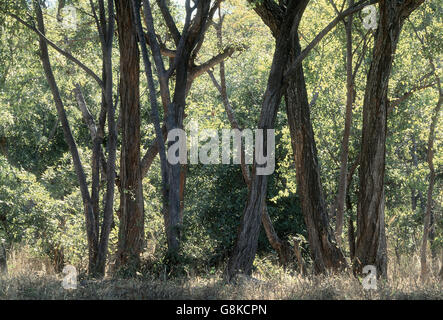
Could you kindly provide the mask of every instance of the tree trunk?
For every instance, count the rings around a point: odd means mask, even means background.
[[[144,216],[142,182],[140,166],[140,110],[139,87],[139,52],[133,18],[131,1],[115,0],[116,7],[120,56],[120,85],[122,141],[120,164],[120,180],[121,184],[120,207],[120,225],[116,266],[133,270],[138,266],[144,238]]]
[[[352,24],[353,20],[351,14],[345,22],[346,36],[346,88],[347,90],[345,124],[341,151],[340,164],[340,170],[338,186],[338,192],[336,202],[336,217],[335,236],[338,244],[340,247],[342,240],[342,235],[344,219],[344,210],[347,186],[346,185],[347,169],[349,145],[349,139],[352,122],[352,106],[354,98],[353,96],[354,90],[353,69],[352,60],[353,56],[352,47]],[[354,0],[349,0],[349,7],[353,5]]]
[[[290,262],[291,256],[291,251],[290,244],[286,241],[282,241],[278,236],[273,226],[272,222],[268,213],[266,204],[265,202],[263,209],[262,222],[267,238],[273,249],[277,252],[279,259],[281,265],[285,266]],[[239,125],[235,115],[235,112],[229,100],[226,83],[225,64],[222,60],[219,65],[220,69],[220,82],[219,84],[212,71],[207,71],[214,85],[221,95],[225,110],[232,129],[242,130]],[[250,186],[250,173],[248,164],[245,163],[245,150],[243,145],[241,145],[241,169],[243,178],[249,190]],[[215,26],[218,42],[219,50],[222,50],[223,46],[223,37],[222,30],[224,18],[224,15],[221,15],[221,10],[219,7],[219,22],[215,24]]]
[[[172,74],[165,69],[161,55],[161,51],[155,31],[151,9],[148,1],[143,1],[144,17],[148,31],[147,36],[152,52],[160,84],[160,92],[166,116],[166,132],[176,129],[182,129],[184,116],[185,100],[193,79],[189,75],[191,60],[194,61],[195,56],[200,47],[203,36],[208,26],[208,22],[219,2],[216,2],[210,11],[210,1],[206,0],[197,2],[194,18],[193,19],[188,11],[185,21],[185,27],[180,35],[171,16],[167,4],[163,2],[158,2],[162,14],[174,39],[177,49],[174,55],[171,68],[175,69],[175,84],[172,102],[170,100],[169,78]],[[179,252],[183,203],[185,175],[180,163],[172,164],[161,158],[162,168],[163,194],[163,211],[165,228],[168,247],[167,259],[170,266],[176,264]],[[160,147],[152,149],[151,157],[145,157],[143,161],[143,172],[147,171],[150,161],[158,150],[163,148],[160,130],[158,127],[156,143]],[[150,72],[150,63],[146,52],[142,51],[149,83],[152,76]],[[141,23],[138,23],[139,34],[141,31]],[[169,141],[169,148],[176,141]],[[155,92],[152,92],[152,99],[155,99]],[[143,47],[147,44],[142,39]],[[152,82],[149,90],[153,89]]]
[[[261,220],[264,229],[268,240],[272,248],[277,252],[279,259],[280,264],[285,267],[290,263],[291,259],[291,248],[290,244],[286,241],[280,239],[273,226],[272,222],[268,213],[266,203],[265,203],[263,207],[263,212]]]
[[[363,106],[363,118],[362,139],[359,176],[360,180],[359,202],[357,212],[357,232],[356,255],[354,262],[354,272],[360,274],[362,269],[366,265],[375,265],[377,269],[377,276],[387,277],[387,255],[384,214],[385,201],[384,195],[385,150],[387,106],[388,106],[387,92],[391,68],[402,25],[407,16],[421,4],[424,0],[409,0],[401,2],[386,0],[382,0],[379,5],[380,11],[379,25],[376,33],[373,54],[367,80]]]
[[[8,273],[7,264],[7,255],[3,240],[0,240],[0,276],[9,274]]]
[[[108,248],[109,236],[114,219],[114,200],[116,175],[115,171],[117,140],[117,131],[115,117],[115,112],[116,104],[113,103],[112,56],[113,38],[115,26],[114,8],[113,1],[108,0],[108,23],[101,24],[104,36],[102,40],[103,68],[103,73],[104,91],[102,95],[102,102],[106,107],[101,116],[107,113],[108,127],[108,157],[106,169],[106,192],[104,201],[103,218],[99,242],[97,261],[97,274],[103,276],[105,272]],[[99,132],[103,135],[104,127],[104,120],[102,117]],[[100,0],[101,5],[104,7],[103,0]]]
[[[43,36],[45,35],[45,30],[43,16],[40,5],[37,0],[34,0],[34,9],[36,13],[38,29],[42,35],[39,37],[40,57],[46,78],[51,90],[57,111],[59,119],[63,129],[65,140],[68,145],[72,158],[79,184],[84,208],[88,246],[88,264],[90,273],[96,269],[96,261],[98,250],[98,238],[95,221],[96,217],[94,210],[92,201],[89,192],[83,167],[79,156],[78,149],[70,128],[66,113],[52,69],[49,58],[47,43]]]
[[[295,158],[297,186],[300,197],[302,210],[307,230],[311,253],[314,263],[315,272],[319,273],[323,273],[330,269],[338,270],[347,264],[342,253],[336,244],[334,234],[329,223],[329,219],[321,185],[319,168],[316,145],[311,121],[305,81],[302,66],[300,65],[295,75],[290,81],[286,90],[286,103],[289,127],[291,135],[291,140]],[[296,37],[294,47],[294,57],[297,57],[301,51],[298,37]]]
[[[256,175],[256,162],[254,161],[252,172],[251,183],[246,206],[242,217],[239,231],[233,252],[228,263],[226,276],[229,281],[239,273],[250,275],[257,248],[260,224],[266,195],[268,175]],[[292,38],[296,35],[299,23],[307,1],[302,1],[297,3],[293,2],[289,3],[276,42],[276,47],[262,107],[260,118],[258,125],[258,129],[273,129],[276,115],[282,96],[284,72],[290,55]],[[266,146],[266,137],[264,140],[264,146]]]
[[[168,207],[163,209],[167,211],[165,217],[165,225],[168,245],[169,257],[174,260],[179,252],[181,234],[181,212],[180,207],[181,201],[180,186],[182,181],[181,176],[182,167],[180,163],[172,164],[168,163],[168,180],[169,184],[168,188]],[[181,57],[182,62],[177,64],[176,73],[176,78],[174,94],[172,103],[168,107],[168,114],[166,122],[166,127],[168,132],[175,129],[183,129],[183,124],[185,103],[187,88],[187,68],[190,52]],[[176,142],[174,141],[168,141],[168,148]]]
[[[350,169],[348,173],[346,186],[347,184],[346,197],[346,209],[348,212],[349,217],[348,222],[348,239],[350,255],[350,259],[352,262],[355,256],[355,232],[354,225],[352,217],[352,205],[351,198],[349,193],[350,187],[354,173],[359,163],[359,156],[358,156],[355,162]]]

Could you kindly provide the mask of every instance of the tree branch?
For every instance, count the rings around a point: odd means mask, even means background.
[[[327,34],[344,18],[362,9],[368,5],[377,3],[381,0],[361,0],[353,6],[349,8],[344,11],[330,22],[310,43],[298,56],[294,62],[291,66],[285,73],[284,77],[286,80],[291,77],[296,73],[297,69],[304,59],[310,52],[324,37]]]
[[[36,28],[30,24],[23,20],[15,14],[9,12],[5,12],[5,13],[18,21],[29,29],[33,31],[43,40],[52,47],[58,52],[77,65],[82,69],[89,75],[98,83],[101,88],[105,88],[103,82],[93,71],[80,61],[69,53],[63,50],[50,40]]]

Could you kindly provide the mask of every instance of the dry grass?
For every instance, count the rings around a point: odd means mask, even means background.
[[[80,281],[77,290],[66,290],[61,287],[62,276],[38,270],[39,263],[30,267],[22,257],[16,255],[15,261],[11,261],[10,276],[0,278],[0,299],[206,299],[339,299],[443,299],[443,283],[433,276],[426,283],[422,283],[419,278],[419,266],[417,257],[407,257],[395,263],[391,262],[388,282],[378,281],[378,290],[364,290],[360,281],[348,273],[328,276],[302,276],[267,263],[258,267],[253,279],[243,278],[235,284],[223,282],[221,271],[217,275],[203,276],[192,276],[185,278],[161,280],[152,276],[148,276],[131,279],[117,279],[107,278],[101,281],[89,280]]]

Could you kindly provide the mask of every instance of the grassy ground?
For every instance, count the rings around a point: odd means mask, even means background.
[[[328,276],[302,276],[291,270],[284,270],[264,260],[258,260],[257,267],[252,279],[242,278],[236,284],[223,282],[221,271],[213,275],[201,276],[191,276],[166,280],[160,280],[158,276],[141,276],[131,279],[106,278],[100,281],[94,280],[80,280],[76,290],[66,290],[61,286],[63,275],[47,272],[41,262],[31,261],[26,261],[22,258],[15,258],[11,265],[9,276],[0,278],[0,299],[443,299],[443,283],[436,278],[432,276],[427,283],[421,283],[419,276],[419,265],[417,256],[407,257],[395,263],[390,264],[388,281],[377,281],[377,290],[364,290],[360,280],[347,273]],[[42,266],[39,271],[36,265]]]

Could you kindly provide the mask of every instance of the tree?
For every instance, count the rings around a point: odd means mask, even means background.
[[[323,29],[308,45],[302,52],[298,35],[293,40],[292,49],[292,57],[287,63],[287,69],[285,73],[285,99],[292,145],[296,166],[297,186],[301,201],[302,210],[307,228],[311,254],[313,258],[316,272],[325,272],[329,269],[338,269],[343,267],[346,263],[342,253],[335,243],[335,238],[330,226],[327,210],[322,189],[315,141],[311,121],[304,76],[301,64],[303,60],[321,39],[340,21],[345,17],[361,9],[366,5],[364,1],[360,1],[342,12]],[[254,8],[262,19],[270,28],[274,36],[279,32],[282,8],[270,1],[265,1]]]
[[[51,90],[57,110],[59,120],[62,126],[66,142],[71,153],[82,196],[84,208],[89,250],[89,271],[91,275],[103,276],[105,271],[109,234],[113,218],[115,149],[116,139],[112,93],[112,63],[111,58],[113,30],[113,4],[108,2],[108,18],[110,22],[106,25],[106,15],[103,1],[99,1],[101,9],[100,14],[101,22],[95,15],[101,40],[103,57],[103,81],[90,69],[69,53],[60,48],[45,37],[45,27],[41,7],[38,0],[34,0],[33,4],[37,22],[37,29],[11,12],[7,13],[31,30],[38,34],[39,38],[40,56],[46,78]],[[89,124],[92,133],[91,137],[93,141],[93,171],[92,194],[89,193],[83,166],[79,156],[77,145],[72,134],[64,105],[53,72],[48,53],[48,44],[80,67],[98,83],[103,91],[102,100],[102,115],[106,114],[105,110],[107,107],[109,136],[109,157],[106,170],[108,183],[107,185],[105,206],[101,230],[99,226],[100,220],[98,201],[98,194],[99,164],[103,158],[100,145],[103,139],[100,135],[101,130],[94,129],[94,124],[91,118],[85,118],[85,122]],[[85,117],[90,115],[85,104],[79,86],[75,91]],[[104,126],[105,117],[101,122]]]
[[[301,1],[296,3],[294,2],[289,3],[285,11],[280,13],[282,21],[279,30],[274,33],[276,40],[276,44],[270,73],[263,101],[260,117],[258,124],[258,129],[273,129],[276,116],[283,92],[283,84],[285,68],[289,59],[292,42],[296,36],[298,27],[304,10],[308,1]],[[257,175],[257,166],[256,159],[254,159],[251,178],[248,200],[244,210],[237,239],[231,256],[228,263],[226,274],[228,280],[233,279],[237,274],[242,273],[250,275],[252,271],[252,266],[257,248],[258,233],[263,212],[266,194],[268,175]],[[268,136],[263,139],[263,148],[269,154],[272,150],[266,150]]]
[[[420,256],[421,272],[421,278],[424,282],[428,279],[429,271],[427,264],[427,245],[428,239],[431,235],[431,229],[433,226],[432,220],[433,192],[436,177],[433,159],[434,157],[434,145],[436,125],[438,121],[443,100],[443,91],[442,91],[440,78],[437,74],[435,62],[432,56],[428,55],[429,64],[431,68],[431,74],[435,76],[438,93],[438,100],[432,115],[428,137],[427,146],[427,153],[426,157],[430,172],[429,177],[429,183],[427,193],[426,207],[424,216],[423,229],[423,233]],[[418,33],[416,27],[410,22],[416,36],[421,43],[423,51],[426,56],[426,47],[423,38]]]
[[[340,159],[340,169],[338,185],[338,190],[334,208],[336,216],[335,236],[338,243],[340,246],[341,242],[344,218],[344,210],[347,186],[347,170],[349,147],[349,141],[352,122],[352,109],[355,98],[355,75],[359,67],[358,63],[356,66],[354,71],[353,68],[353,49],[352,32],[353,16],[349,15],[348,19],[343,20],[345,26],[346,38],[346,89],[347,93],[346,98],[345,126],[344,128]],[[354,3],[354,0],[349,0],[347,4],[351,7]],[[340,13],[333,1],[331,1],[338,15]]]
[[[143,33],[141,22],[137,24],[142,51],[145,50],[144,43],[150,46],[152,51],[160,86],[160,95],[165,116],[164,130],[160,130],[155,110],[156,106],[154,88],[150,84],[152,76],[148,73],[151,69],[149,58],[146,51],[143,57],[150,94],[151,105],[154,116],[154,124],[156,128],[156,138],[153,145],[149,148],[142,162],[142,174],[146,173],[158,151],[163,149],[162,143],[170,131],[177,129],[182,129],[187,95],[195,78],[199,76],[233,53],[236,48],[228,47],[220,53],[199,66],[194,63],[204,41],[204,37],[216,10],[219,6],[221,1],[217,0],[211,7],[210,1],[200,1],[191,8],[190,1],[185,1],[186,15],[182,32],[180,33],[165,1],[158,0],[157,4],[177,49],[171,50],[158,42],[158,35],[154,28],[153,17],[149,0],[143,2],[145,23],[148,28],[147,35]],[[164,155],[161,155],[161,164],[163,187],[163,214],[168,246],[168,257],[174,265],[179,254],[184,188],[184,168],[179,164],[170,164]],[[169,56],[172,60],[167,70],[161,55]],[[170,88],[169,81],[174,73],[175,76],[173,94]],[[137,0],[134,5],[136,17],[138,16],[140,7]],[[168,141],[169,147],[176,141]]]
[[[119,182],[120,186],[120,205],[119,216],[120,222],[118,247],[116,267],[138,268],[139,256],[143,247],[144,235],[144,205],[143,200],[142,177],[140,166],[140,104],[139,81],[139,52],[132,8],[130,1],[119,0],[115,1],[120,55],[120,106],[122,134],[122,140]]]
[[[360,184],[357,218],[357,235],[356,252],[354,262],[354,271],[360,273],[364,265],[375,265],[377,269],[377,276],[387,277],[387,258],[384,213],[385,206],[384,185],[385,163],[386,122],[388,105],[387,92],[394,54],[404,20],[424,1],[418,0],[410,0],[399,3],[395,1],[383,0],[379,4],[380,15],[378,28],[376,32],[371,64],[367,78],[363,107],[363,123],[359,174]]]
[[[320,170],[318,160],[316,144],[310,116],[310,108],[308,100],[305,80],[302,65],[299,64],[289,79],[285,94],[285,100],[292,145],[296,167],[296,173],[297,187],[301,202],[302,209],[307,229],[311,254],[313,258],[315,271],[319,273],[323,273],[329,270],[337,270],[345,266],[346,263],[343,254],[337,246],[335,240],[334,234],[329,223],[329,219],[320,178]],[[301,54],[300,39],[295,37],[293,47],[293,57],[288,64],[291,68]]]
[[[291,248],[288,242],[280,239],[274,228],[265,203],[263,206],[263,213],[261,219],[268,240],[272,247],[277,252],[281,264],[286,265],[289,263],[291,254]],[[216,79],[212,71],[208,70],[208,73],[214,85],[217,89],[221,96],[226,113],[232,129],[236,129],[242,131],[236,118],[235,112],[231,104],[227,93],[225,69],[225,64],[222,60],[219,65],[220,69],[220,84]],[[249,167],[245,162],[245,152],[243,144],[241,147],[240,165],[243,178],[248,188],[250,187],[250,177],[251,175]],[[220,49],[223,47],[223,39],[222,28],[225,15],[222,15],[219,7],[219,19],[218,23],[214,23],[214,29],[215,27],[218,41],[218,45]]]

